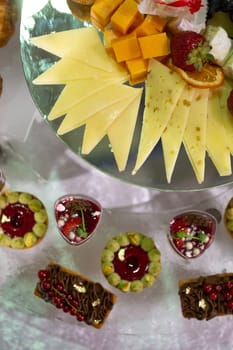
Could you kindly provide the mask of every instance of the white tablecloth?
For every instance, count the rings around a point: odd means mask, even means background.
[[[7,186],[12,189],[34,193],[42,199],[48,209],[50,220],[49,230],[39,246],[24,252],[1,248],[0,301],[0,350],[28,350],[55,349],[59,350],[88,349],[170,349],[174,350],[190,348],[232,350],[233,337],[231,329],[232,318],[219,318],[208,322],[190,321],[182,319],[179,305],[177,285],[178,279],[233,270],[232,256],[233,242],[220,222],[216,239],[209,251],[195,262],[185,262],[173,252],[167,241],[166,236],[169,220],[173,214],[188,208],[205,209],[215,206],[222,214],[227,203],[232,196],[232,185],[200,192],[186,193],[170,193],[132,186],[103,174],[72,154],[58,139],[42,120],[33,104],[24,79],[20,58],[18,31],[6,47],[1,49],[0,72],[3,78],[3,93],[0,99],[1,123],[1,135],[7,135],[17,155],[10,148],[6,151],[8,160],[2,160],[2,164],[7,176]],[[121,231],[139,230],[153,237],[161,250],[163,271],[155,287],[136,296],[118,294],[118,301],[103,329],[97,331],[89,327],[78,326],[76,322],[52,309],[47,312],[43,303],[33,296],[33,289],[36,279],[36,271],[51,259],[79,271],[109,287],[100,272],[100,268],[96,264],[104,241],[103,233],[107,238]],[[104,211],[102,223],[94,239],[81,248],[71,249],[58,234],[53,214],[53,204],[56,198],[67,193],[83,193],[94,197],[102,204]]]

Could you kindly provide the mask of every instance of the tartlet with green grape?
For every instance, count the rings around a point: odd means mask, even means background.
[[[17,249],[24,249],[33,247],[41,241],[47,231],[48,225],[48,215],[44,204],[35,196],[26,192],[16,192],[7,190],[0,194],[0,246]]]
[[[153,286],[161,270],[160,252],[154,243],[153,239],[141,233],[135,232],[125,232],[113,237],[108,241],[101,254],[101,267],[104,275],[110,284],[125,293],[132,292],[141,292],[144,288]]]
[[[230,235],[232,239],[233,237],[233,198],[231,198],[228,203],[225,209],[224,216],[224,224],[227,231]]]

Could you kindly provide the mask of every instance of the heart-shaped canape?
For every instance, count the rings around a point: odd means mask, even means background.
[[[215,217],[204,211],[194,210],[182,213],[172,218],[170,222],[170,228],[168,236],[170,242],[175,251],[181,256],[186,259],[196,258],[203,254],[213,241],[215,235],[216,229],[216,221]]]
[[[55,216],[57,223],[58,228],[61,235],[68,243],[77,246],[85,242],[92,237],[100,221],[102,213],[102,207],[97,201],[90,197],[77,194],[68,194],[70,195],[65,195],[56,200],[54,208],[55,212]]]

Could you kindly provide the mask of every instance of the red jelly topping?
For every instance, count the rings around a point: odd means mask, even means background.
[[[94,232],[99,221],[101,213],[101,209],[99,205],[90,199],[73,196],[65,196],[57,201],[55,205],[55,216],[58,223],[59,230],[66,239],[72,243],[78,244],[80,242],[84,240]]]
[[[115,255],[113,262],[114,268],[116,273],[118,273],[121,278],[128,281],[140,280],[143,276],[147,273],[149,265],[149,261],[147,253],[139,246],[130,245],[126,247],[119,250]],[[121,252],[123,253],[121,257]]]
[[[33,211],[26,205],[19,203],[14,203],[6,206],[2,211],[0,217],[1,226],[5,234],[6,234],[12,238],[17,237],[22,237],[28,232],[32,231],[32,229],[35,223]]]

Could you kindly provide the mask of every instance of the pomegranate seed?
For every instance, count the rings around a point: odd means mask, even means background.
[[[176,239],[175,242],[176,247],[180,250],[181,249],[182,249],[184,244],[182,240],[183,239]]]

